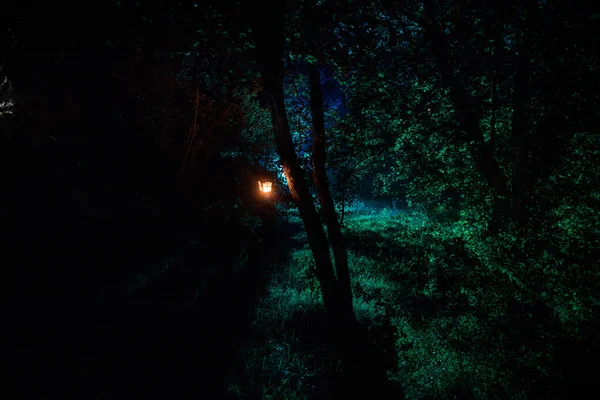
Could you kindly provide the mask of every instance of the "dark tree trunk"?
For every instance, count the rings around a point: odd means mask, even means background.
[[[283,62],[285,38],[285,3],[281,1],[273,4],[267,20],[263,20],[266,16],[261,15],[256,21],[257,48],[266,99],[270,109],[275,139],[280,159],[292,197],[298,207],[315,261],[317,277],[320,283],[325,307],[329,316],[335,319],[337,315],[336,281],[332,262],[329,253],[329,245],[305,179],[301,165],[296,155],[285,110],[283,86],[284,66]]]
[[[491,142],[493,145],[497,138],[496,126],[497,124],[497,115],[496,111],[497,105],[497,78],[495,70],[491,72],[492,90],[491,109],[490,132]]]
[[[310,97],[313,130],[313,166],[314,172],[313,176],[321,209],[327,228],[329,241],[333,251],[337,276],[337,283],[340,317],[345,321],[354,321],[352,303],[352,296],[347,254],[342,235],[341,230],[330,189],[326,169],[326,157],[324,115],[322,106],[323,102],[319,68],[317,64],[309,64],[309,73]]]
[[[345,161],[342,174],[342,182],[341,205],[340,226],[343,226],[344,222],[345,214],[346,206],[345,208],[346,198],[346,189],[348,177],[348,167],[350,160],[349,156]],[[342,96],[344,108],[344,119],[347,115],[347,107],[346,96],[344,91],[342,91]],[[347,126],[344,126],[343,142],[342,146],[347,147]]]
[[[511,217],[514,223],[524,222],[524,210],[525,174],[526,174],[524,166],[525,160],[525,145],[528,128],[525,106],[526,98],[526,88],[528,81],[527,74],[527,66],[523,60],[520,60],[515,76],[513,106],[512,129],[511,140],[513,160],[512,159],[511,200]]]
[[[530,128],[527,111],[527,101],[531,98],[530,53],[534,22],[536,18],[536,12],[531,2],[527,1],[525,5],[526,13],[525,25],[522,30],[521,47],[518,58],[514,81],[513,109],[511,142],[513,153],[511,199],[511,216],[513,221],[518,226],[522,226],[528,223],[529,216],[526,210],[526,194],[530,192],[531,178],[529,155],[531,148],[528,144],[530,140]]]
[[[459,79],[452,71],[450,64],[446,39],[434,16],[433,5],[429,2],[425,2],[425,16],[422,20],[425,30],[425,35],[430,41],[433,54],[441,74],[442,82],[450,91],[450,95],[458,110],[459,123],[466,136],[462,139],[471,144],[469,150],[475,162],[476,169],[483,177],[494,197],[493,214],[493,220],[490,230],[494,232],[501,228],[508,219],[510,211],[510,195],[506,177],[503,172],[495,157],[492,143],[486,143],[479,122],[480,109],[472,99]]]
[[[343,128],[343,136],[342,147],[347,153],[345,157],[343,171],[341,175],[342,177],[342,197],[341,199],[342,203],[341,207],[340,226],[344,226],[344,222],[346,211],[346,205],[348,197],[348,193],[350,185],[349,181],[355,169],[350,166],[353,160],[354,154],[357,144],[357,140],[358,136],[355,134],[351,144],[349,144],[348,130],[350,129],[350,125],[346,123]],[[344,118],[347,118],[347,104],[345,92],[342,91],[342,96],[344,108]]]
[[[346,193],[346,184],[347,178],[345,177],[346,173],[346,170],[344,170],[342,186],[341,207],[340,226],[344,226],[345,211]]]

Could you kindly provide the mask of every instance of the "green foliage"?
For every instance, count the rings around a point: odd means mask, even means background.
[[[553,361],[553,352],[561,338],[577,337],[584,327],[588,332],[595,323],[593,317],[598,301],[595,269],[557,261],[556,256],[540,246],[541,238],[530,236],[523,242],[513,234],[505,233],[495,237],[488,237],[485,225],[472,224],[462,219],[452,224],[438,222],[428,218],[426,212],[412,211],[385,218],[379,213],[350,215],[346,225],[346,235],[352,248],[378,260],[377,264],[360,262],[378,273],[385,284],[378,287],[395,287],[376,294],[397,332],[398,369],[390,372],[390,378],[404,384],[408,398],[418,399],[432,396],[443,398],[529,398],[557,378]],[[536,379],[535,385],[526,379]]]
[[[506,391],[507,383],[515,377],[512,371],[499,371],[498,366],[506,363],[502,349],[487,349],[486,353],[481,352],[480,344],[475,342],[474,338],[478,338],[490,332],[482,332],[481,323],[473,314],[450,318],[441,318],[416,324],[405,318],[395,318],[392,323],[398,328],[399,367],[398,374],[391,379],[400,379],[408,390],[407,399],[419,399],[431,396],[438,398],[462,397],[486,399],[492,394],[497,398],[515,398]]]
[[[278,158],[272,133],[272,124],[269,111],[260,105],[257,97],[246,90],[245,94],[241,92],[240,97],[243,98],[242,108],[245,121],[244,128],[241,134],[243,155],[248,158],[250,165],[268,169],[272,171],[277,170],[278,164]]]
[[[579,257],[595,258],[600,244],[600,228],[596,222],[600,216],[600,188],[597,177],[600,172],[600,149],[598,143],[598,134],[587,132],[582,132],[573,135],[559,163],[553,168],[546,181],[539,183],[538,189],[542,196],[550,192],[556,196],[552,202],[554,206],[546,217],[553,232],[553,245],[559,248],[561,252],[566,254],[576,247]]]

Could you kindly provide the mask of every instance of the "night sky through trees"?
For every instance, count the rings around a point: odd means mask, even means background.
[[[124,0],[80,3],[14,2],[0,6],[0,218],[6,330],[13,393],[28,399],[343,399],[357,396],[378,399],[578,399],[598,390],[600,246],[600,14],[587,1],[390,1],[290,0],[265,4],[250,1],[182,2]],[[272,192],[260,192],[258,182],[272,182]]]

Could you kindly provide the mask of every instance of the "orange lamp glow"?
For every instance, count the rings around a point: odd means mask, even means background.
[[[272,182],[267,180],[260,180],[258,181],[259,191],[260,191],[266,195],[270,193],[272,190]]]

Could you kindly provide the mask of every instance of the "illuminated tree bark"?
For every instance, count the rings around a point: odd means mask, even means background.
[[[349,321],[353,321],[352,296],[347,254],[342,235],[341,230],[330,189],[326,169],[326,159],[324,115],[322,106],[323,102],[319,68],[317,64],[309,64],[309,73],[310,97],[313,128],[313,165],[314,173],[313,177],[315,184],[322,214],[328,229],[329,241],[333,251],[337,276],[337,284],[340,316]]]

